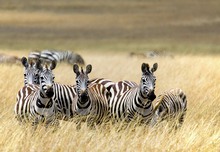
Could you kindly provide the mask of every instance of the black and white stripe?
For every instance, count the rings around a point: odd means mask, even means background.
[[[107,116],[109,111],[107,95],[108,91],[103,84],[91,83],[89,85],[89,80],[88,75],[91,71],[92,70],[92,66],[91,65],[87,65],[86,67],[86,71],[84,72],[82,68],[80,73],[79,68],[77,64],[75,64],[73,68],[74,73],[76,73],[76,86],[77,98],[77,102],[75,108],[76,113],[81,116],[88,116],[88,120],[93,122],[91,123],[99,123]]]
[[[107,90],[110,91],[110,89],[115,83],[112,81],[108,79],[102,78],[97,78],[89,80],[89,83],[94,84],[99,84],[104,85]]]
[[[124,120],[129,122],[130,121],[138,117],[141,121],[148,123],[151,119],[153,115],[153,107],[152,102],[156,97],[154,93],[155,87],[155,83],[156,79],[153,73],[157,70],[157,63],[155,63],[151,69],[150,69],[148,64],[144,63],[143,63],[141,68],[142,72],[142,76],[139,85],[133,82],[125,81],[121,81],[112,86],[110,90],[112,96],[110,99],[110,111],[111,117],[115,120]]]
[[[164,120],[172,120],[177,119],[178,123],[176,124],[176,128],[177,127],[181,126],[184,120],[185,115],[187,110],[187,101],[185,93],[180,89],[178,88],[174,89],[169,90],[171,91],[167,91],[159,95],[155,105],[154,114],[152,121],[152,125],[153,125]]]
[[[24,57],[23,56],[21,60],[23,67],[24,65],[24,84],[25,86],[29,84],[38,84],[38,85],[40,84],[39,79],[40,68],[39,65],[40,67],[39,63],[40,63],[38,59],[34,60],[35,61],[31,60],[26,60],[28,59]]]
[[[57,114],[57,118],[61,120],[70,120],[76,115],[76,111],[75,107],[79,96],[78,97],[77,90],[77,85],[64,85],[56,83],[54,83],[53,87],[54,93],[53,100],[54,100],[56,104]],[[106,80],[101,78],[99,79],[87,80],[86,85],[88,85],[89,89],[93,90],[96,94],[100,94],[100,90],[101,90],[104,92],[101,94],[106,96],[101,98],[107,98],[107,101],[110,96],[108,91],[105,88],[114,83],[109,80]],[[91,94],[92,97],[95,94]],[[99,87],[101,88],[99,91]],[[93,91],[88,91],[91,92]]]
[[[41,51],[36,51],[30,52],[29,56],[28,57],[28,58],[33,60],[38,59],[40,59],[47,62],[50,61],[48,62],[54,61],[59,62],[63,62],[63,61],[68,63],[72,65],[77,64],[84,65],[84,60],[80,55],[70,51],[65,51],[49,50],[43,50]]]
[[[43,66],[40,70],[40,85],[35,85],[29,84],[20,89],[17,95],[17,100],[14,111],[15,109],[16,118],[21,122],[30,122],[35,125],[35,124],[44,123],[47,125],[53,123],[57,123],[55,116],[56,116],[55,105],[55,104],[52,98],[54,93],[53,91],[54,77],[52,71],[55,67],[57,63],[53,62],[52,63],[49,68],[48,65]]]
[[[53,100],[55,101],[57,112],[57,118],[63,120],[69,120],[74,117],[75,113],[74,108],[76,103],[77,97],[76,90],[76,86],[74,85],[64,85],[56,83],[54,83],[53,87],[54,93]],[[24,74],[25,84],[35,84],[39,85],[39,70],[40,72],[38,65],[36,64],[38,60],[29,59],[29,61],[28,63],[26,58],[22,59],[22,61],[25,68]],[[109,89],[114,83],[108,79],[98,78],[96,79],[89,80],[89,85],[98,84],[104,85],[104,87]],[[107,98],[109,98],[111,94],[107,94]]]

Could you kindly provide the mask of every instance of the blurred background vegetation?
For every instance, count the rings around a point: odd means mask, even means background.
[[[0,50],[24,50],[47,49],[53,48],[58,49],[78,51],[84,50],[93,51],[137,51],[160,50],[177,53],[210,54],[220,54],[220,0],[181,0],[119,0],[115,1],[111,0],[50,0],[46,1],[42,0],[35,1],[23,0],[10,0],[6,1],[0,0]]]

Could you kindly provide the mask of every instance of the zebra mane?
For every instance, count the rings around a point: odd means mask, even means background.
[[[29,60],[29,64],[31,68],[32,67],[34,66],[34,61],[33,60]]]
[[[85,73],[82,67],[81,68],[81,73],[84,74],[85,74]]]
[[[56,62],[54,61],[48,62],[50,61],[45,61],[47,62],[42,62],[42,66],[43,68],[53,70],[56,66]],[[41,69],[40,66],[39,69]]]
[[[45,64],[44,67],[46,69],[48,69],[48,64]]]

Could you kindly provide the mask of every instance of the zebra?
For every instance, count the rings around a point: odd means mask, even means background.
[[[177,119],[178,121],[177,125],[176,123],[175,126],[176,128],[180,127],[183,123],[184,119],[187,109],[187,100],[186,95],[183,91],[182,89],[176,88],[165,92],[159,95],[155,105],[154,111],[154,115],[152,119],[151,123],[153,126],[159,122],[163,121],[164,120],[172,120]]]
[[[72,120],[73,117],[77,115],[75,108],[77,101],[79,96],[77,92],[77,84],[78,82],[76,80],[76,85],[64,85],[56,83],[54,83],[54,94],[53,99],[55,100],[57,111],[58,111],[57,116],[58,119],[66,121]],[[95,91],[98,95],[100,92],[99,88],[97,87],[100,87],[104,92],[105,97],[102,96],[103,99],[107,98],[107,101],[109,101],[110,97],[110,92],[107,90],[115,83],[110,80],[102,78],[96,78],[91,80],[87,79],[86,82],[85,86],[91,87],[92,88],[88,90],[95,90]],[[84,72],[83,72],[85,76],[86,73]],[[87,77],[86,76],[83,78],[89,78]]]
[[[56,119],[56,113],[55,104],[52,98],[54,94],[53,87],[54,82],[54,78],[55,78],[52,72],[52,71],[56,66],[56,62],[53,61],[50,65],[46,65],[39,67],[40,71],[40,76],[39,74],[40,80],[40,85],[36,85],[30,84],[24,86],[18,91],[14,110],[16,117],[19,122],[25,123],[30,122],[35,126],[40,123],[45,123],[46,127],[50,124],[58,124],[58,122]],[[24,58],[23,62],[27,61]]]
[[[53,100],[55,101],[55,104],[57,112],[57,117],[59,120],[70,121],[78,114],[75,107],[76,107],[77,101],[79,97],[77,89],[77,82],[76,80],[76,85],[63,85],[55,82],[53,86],[54,92]],[[109,97],[109,93],[106,87],[113,83],[109,80],[101,78],[97,79],[95,79],[91,80],[91,81],[87,79],[85,83],[87,83],[88,84],[84,84],[90,88],[88,90],[90,90],[94,91],[98,96],[97,98],[102,98],[99,100],[103,100],[104,99],[108,101]],[[90,95],[93,99],[94,94]],[[80,75],[86,75],[85,71],[84,73]],[[100,95],[100,91],[103,91],[102,94]],[[93,108],[92,110],[97,110]],[[99,87],[101,88],[99,91]],[[89,93],[92,91],[88,91]],[[87,77],[84,78],[88,78],[88,75]],[[102,95],[104,95],[105,96],[100,96]],[[96,120],[99,121],[99,119]],[[101,117],[100,120],[102,119]]]
[[[74,86],[68,85],[64,85],[56,83],[53,83],[53,90],[54,94],[52,98],[53,101],[55,101],[55,106],[57,111],[56,115],[57,119],[64,120],[68,120],[73,117],[74,113],[72,109],[72,102],[74,99],[76,95],[76,90],[75,92]],[[25,68],[24,69],[24,82],[25,86],[34,85],[40,85],[40,76],[41,68],[40,63],[41,63],[39,58],[32,59],[34,58],[29,58],[23,57],[21,60],[22,63]],[[57,63],[54,61],[53,61],[53,62]]]
[[[24,67],[24,86],[27,86],[29,84],[34,84],[38,85],[40,84],[39,80],[40,66],[41,61],[40,63],[39,60],[40,59],[36,59],[35,61],[25,58],[27,57],[22,57],[21,60],[21,62]]]
[[[114,120],[118,121],[119,120],[124,120],[127,122],[131,122],[129,121],[134,120],[138,117],[141,121],[142,122],[148,123],[151,119],[153,115],[153,107],[152,102],[156,97],[156,95],[154,94],[156,78],[153,73],[157,70],[158,65],[156,62],[150,70],[149,64],[145,63],[143,63],[141,67],[142,73],[142,75],[139,86],[135,82],[129,81],[120,81],[111,87],[110,92],[112,96],[111,96],[109,105],[110,107],[110,114],[113,119]]]
[[[33,60],[38,59],[40,59],[44,61],[49,62],[53,61],[60,62],[65,61],[70,64],[73,65],[76,63],[77,64],[83,65],[85,64],[84,60],[80,55],[70,51],[65,51],[49,50],[44,50],[40,51],[36,51],[30,52],[29,56],[27,57]]]
[[[76,114],[74,110],[75,102],[76,104],[76,99],[74,98],[77,98],[76,87],[75,85],[63,85],[55,82],[53,86],[54,93],[53,100],[55,101],[55,105],[57,110],[57,117],[59,120],[63,120],[67,121],[72,120],[72,119]],[[29,61],[28,63],[26,58],[25,58],[21,60],[24,62],[22,62],[25,68],[24,75],[24,79],[26,84],[34,84],[39,85],[39,67],[36,63],[37,63],[36,60],[29,59]],[[88,80],[89,85],[95,84],[99,84],[103,85],[108,89],[115,83],[110,80],[102,78],[94,78],[96,79]],[[110,94],[108,92],[107,96],[108,100],[110,98]],[[31,67],[30,69],[25,67]],[[35,64],[36,65],[32,65],[34,62]],[[32,83],[32,80],[36,80],[34,81]]]
[[[81,112],[77,113],[76,111],[76,107],[77,101],[80,96],[79,94],[80,94],[77,90],[78,79],[76,82],[76,85],[63,85],[58,83],[54,83],[53,87],[54,91],[54,94],[53,99],[55,102],[56,107],[57,111],[57,117],[59,120],[70,121],[77,115],[81,115],[82,114]],[[81,75],[84,75],[83,78],[87,79],[83,82],[86,83],[85,86],[89,87],[88,92],[91,93],[92,91],[99,95],[98,96],[97,98],[100,98],[100,91],[103,91],[100,101],[101,100],[105,99],[105,101],[109,99],[110,95],[107,89],[109,87],[114,84],[113,82],[107,79],[102,78],[98,78],[90,80],[88,78],[88,73],[84,72],[81,72]],[[102,119],[102,117],[97,119],[97,122]],[[92,111],[98,110],[93,107]],[[94,94],[90,95],[93,99]],[[90,66],[91,65],[88,65],[88,69]],[[99,91],[99,87],[101,88]],[[78,66],[76,65],[75,65],[73,66]],[[78,71],[77,74],[79,74]],[[94,104],[94,103],[95,102],[91,103]],[[87,115],[87,114],[88,113],[84,114]]]
[[[84,72],[82,68],[80,73],[79,68],[79,67],[76,63],[73,67],[73,70],[76,75],[76,86],[77,98],[77,102],[75,106],[75,110],[78,115],[83,116],[88,116],[88,122],[95,123],[99,124],[100,123],[105,119],[103,118],[107,118],[109,111],[108,101],[107,97],[108,91],[104,85],[96,83],[89,83],[89,79],[88,75],[91,71],[92,69],[92,65],[90,65],[90,64],[86,66],[86,71]]]

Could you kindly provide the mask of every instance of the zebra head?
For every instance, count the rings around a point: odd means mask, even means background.
[[[166,115],[167,113],[168,115],[168,110],[162,103],[164,99],[164,95],[159,95],[158,100],[154,108],[153,112],[153,116],[151,122],[151,126],[153,126],[159,122],[164,120]]]
[[[26,86],[28,84],[39,84],[39,78],[40,60],[36,59],[34,60],[30,60],[25,57],[22,57],[21,61],[23,66],[24,66],[24,85]]]
[[[51,61],[53,62],[48,66],[47,64],[40,68],[40,80],[39,78],[41,91],[44,94],[42,95],[49,97],[49,98],[53,96],[54,92],[53,91],[54,78],[55,78],[52,72],[52,70],[56,67],[56,63],[55,61]]]
[[[88,92],[87,88],[88,90],[89,79],[88,75],[92,70],[92,65],[90,65],[90,64],[86,66],[86,71],[84,72],[82,68],[80,73],[79,68],[79,67],[76,63],[75,65],[74,63],[73,70],[76,75],[76,82],[77,94],[80,99],[84,101],[85,100],[87,100],[88,96]]]
[[[143,63],[141,68],[142,72],[142,75],[140,83],[140,90],[143,96],[146,97],[152,101],[156,98],[156,95],[154,94],[156,78],[154,75],[154,73],[157,69],[158,65],[156,62],[150,70],[149,64]]]

